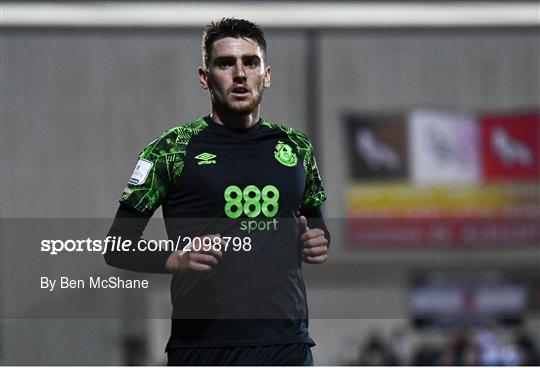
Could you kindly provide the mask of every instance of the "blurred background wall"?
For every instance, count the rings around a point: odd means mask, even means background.
[[[362,249],[350,247],[346,236],[349,173],[344,115],[350,113],[394,113],[419,106],[440,107],[475,112],[538,111],[540,107],[540,40],[538,23],[479,26],[323,26],[267,25],[268,57],[272,70],[272,85],[264,97],[262,116],[306,131],[312,138],[328,197],[325,209],[333,235],[331,256],[325,265],[304,267],[312,315],[311,332],[318,345],[313,349],[317,365],[359,363],[361,347],[376,359],[383,345],[402,347],[404,359],[411,359],[412,352],[427,336],[438,342],[457,332],[441,332],[437,329],[418,330],[412,325],[410,303],[415,277],[440,271],[455,273],[494,272],[526,285],[537,284],[539,278],[540,248],[536,242],[515,247],[461,248]],[[96,26],[9,24],[5,17],[1,33],[1,215],[2,219],[25,218],[112,218],[117,207],[117,201],[135,163],[139,150],[166,129],[210,113],[208,94],[198,86],[202,24],[191,26]],[[168,334],[168,319],[125,319],[2,319],[0,363],[5,364],[159,364],[166,358],[162,353]],[[168,276],[159,276],[160,290],[139,301],[151,309],[168,310]],[[523,318],[534,332],[540,330],[538,305],[525,308]],[[112,274],[111,270],[97,259],[92,264],[97,273]],[[110,305],[121,312],[126,303],[110,300]],[[81,265],[62,266],[63,273],[75,272]]]

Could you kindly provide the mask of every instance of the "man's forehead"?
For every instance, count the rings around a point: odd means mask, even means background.
[[[225,37],[227,38],[220,39],[214,42],[212,46],[212,57],[229,56],[257,55],[262,57],[262,49],[256,41],[249,38],[241,38]]]

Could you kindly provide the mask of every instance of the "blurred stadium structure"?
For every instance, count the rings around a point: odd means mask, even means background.
[[[325,212],[333,235],[331,259],[323,266],[305,266],[316,364],[518,365],[540,363],[540,192],[539,131],[540,93],[540,10],[537,2],[378,2],[366,3],[284,2],[190,3],[132,2],[2,2],[1,6],[1,215],[4,228],[10,219],[111,219],[139,149],[166,128],[209,113],[208,97],[198,86],[196,68],[200,62],[200,38],[204,24],[227,15],[259,22],[266,31],[273,74],[272,87],[264,97],[263,117],[303,129],[311,136],[328,196]],[[53,257],[41,257],[38,265],[6,257],[6,237],[2,239],[0,364],[161,364],[170,321],[160,318],[169,311],[167,276],[156,276],[152,292],[120,300],[120,295],[102,301],[118,318],[88,319],[82,314],[68,319],[16,319],[5,310],[41,309],[46,302],[23,288],[15,299],[5,289],[14,289],[6,270],[18,269],[17,282],[33,284],[24,268],[60,274],[117,274],[95,256],[68,263]],[[143,306],[153,318],[120,319],[135,305]]]

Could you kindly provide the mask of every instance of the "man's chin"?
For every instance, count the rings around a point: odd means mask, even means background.
[[[259,104],[258,102],[254,101],[245,103],[237,104],[231,104],[227,106],[227,109],[229,113],[240,115],[246,115],[250,114],[256,109]]]

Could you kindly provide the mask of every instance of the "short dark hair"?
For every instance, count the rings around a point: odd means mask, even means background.
[[[265,57],[266,55],[266,41],[262,29],[256,24],[245,19],[223,18],[216,22],[212,22],[207,27],[203,35],[202,48],[203,64],[207,67],[210,56],[211,48],[214,42],[227,37],[240,38],[249,38],[257,42],[261,48]]]

